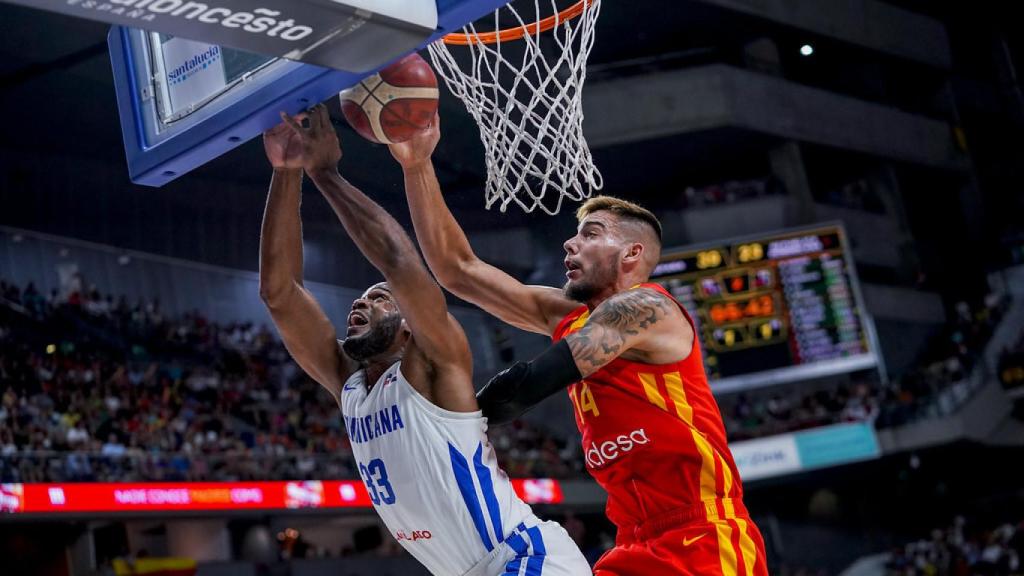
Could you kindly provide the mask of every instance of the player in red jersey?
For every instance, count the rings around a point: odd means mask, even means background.
[[[592,198],[578,210],[578,232],[564,243],[567,281],[563,289],[526,285],[478,259],[444,202],[430,157],[441,135],[436,118],[433,126],[410,141],[390,147],[402,167],[415,231],[429,266],[444,287],[516,327],[552,336],[555,344],[531,362],[518,363],[496,376],[477,397],[492,424],[510,420],[557,390],[568,388],[583,441],[587,469],[608,493],[607,515],[617,526],[616,546],[600,559],[594,569],[599,576],[725,575],[767,575],[763,539],[743,506],[741,482],[728,446],[720,413],[708,385],[693,324],[682,306],[658,285],[646,283],[661,254],[661,225],[652,213],[634,204],[610,197]]]

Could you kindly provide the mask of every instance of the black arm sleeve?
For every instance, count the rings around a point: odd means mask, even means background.
[[[509,422],[551,395],[582,379],[567,342],[562,340],[551,346],[544,352],[530,362],[518,362],[495,376],[477,395],[478,404],[491,424],[500,424]]]

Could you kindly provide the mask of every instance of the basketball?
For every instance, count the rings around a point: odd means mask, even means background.
[[[438,95],[437,78],[428,63],[416,53],[412,53],[378,72],[364,79],[358,84],[340,93],[342,111],[349,124],[363,137],[373,142],[387,144],[403,142],[410,139],[419,131],[428,127],[438,108]]]

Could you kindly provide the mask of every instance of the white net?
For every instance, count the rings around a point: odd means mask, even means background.
[[[578,18],[560,21],[548,32],[527,26],[545,16],[559,13],[554,0],[533,0],[535,19],[526,19],[510,4],[494,13],[494,27],[510,22],[529,31],[520,39],[490,44],[475,41],[463,46],[448,46],[439,40],[429,47],[435,70],[445,81],[450,91],[462,101],[479,126],[488,172],[485,205],[489,210],[496,202],[503,213],[513,201],[528,213],[538,208],[549,214],[557,214],[564,200],[581,201],[603,186],[601,174],[595,166],[583,132],[582,88],[586,77],[586,62],[592,47],[601,0],[591,0]],[[483,34],[472,23],[464,28],[465,35],[478,41]]]

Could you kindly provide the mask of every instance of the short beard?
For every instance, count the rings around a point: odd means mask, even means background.
[[[393,344],[400,328],[402,319],[398,314],[391,314],[381,319],[377,326],[360,336],[347,338],[342,345],[344,352],[352,359],[358,362],[362,362],[387,351]]]
[[[586,304],[601,293],[602,290],[609,285],[614,285],[617,279],[616,266],[617,260],[617,256],[613,256],[607,266],[601,267],[594,269],[595,278],[574,283],[568,280],[563,288],[564,295],[570,300]]]
[[[576,302],[586,303],[597,295],[597,287],[590,283],[577,283],[567,282],[563,289],[564,295],[569,299]]]

